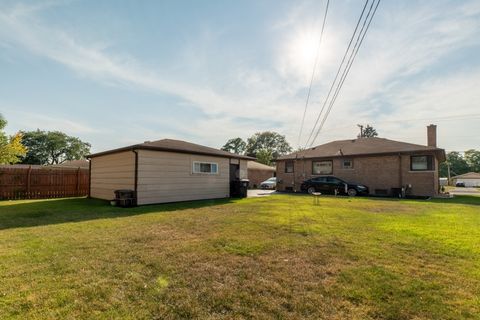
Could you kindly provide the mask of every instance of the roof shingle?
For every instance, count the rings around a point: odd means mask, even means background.
[[[221,150],[188,142],[180,140],[168,139],[161,139],[163,140],[147,141],[143,143],[106,151],[89,155],[88,158],[91,158],[114,153],[131,150],[149,150],[173,152],[187,153],[207,155],[250,160],[254,160],[256,158],[236,154]]]
[[[480,173],[474,172],[470,172],[463,174],[452,177],[454,179],[459,179],[457,178],[464,179],[480,179]]]
[[[367,155],[383,154],[402,153],[425,151],[432,151],[444,154],[444,150],[439,148],[414,144],[396,141],[383,138],[371,137],[373,138],[362,138],[347,140],[340,140],[334,141],[311,148],[305,150],[292,153],[278,158],[277,160],[283,160],[299,158],[311,158],[334,157],[344,156]]]

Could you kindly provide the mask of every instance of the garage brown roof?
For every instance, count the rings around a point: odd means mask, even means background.
[[[480,179],[480,173],[474,172],[470,172],[463,174],[452,177],[454,179],[459,179],[457,178],[464,179]]]
[[[407,153],[413,153],[429,151],[434,151],[442,162],[445,158],[445,151],[439,148],[396,141],[382,138],[373,137],[371,138],[362,138],[347,140],[342,140],[334,141],[321,145],[279,157],[277,160],[283,160],[301,158],[315,158],[336,157],[349,156],[372,155]]]
[[[196,144],[180,140],[168,139],[161,139],[163,140],[147,141],[143,143],[101,152],[89,155],[87,158],[92,158],[104,155],[116,153],[124,151],[143,150],[165,151],[170,152],[207,155],[250,160],[255,160],[255,158],[236,154],[221,150]]]
[[[247,165],[247,169],[252,170],[261,170],[275,172],[276,170],[274,167],[270,166],[254,161],[248,161]]]

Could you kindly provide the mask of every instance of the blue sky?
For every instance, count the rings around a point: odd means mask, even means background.
[[[0,0],[0,111],[9,122],[7,132],[36,129],[61,130],[91,143],[93,152],[140,142],[165,138],[176,138],[219,148],[227,139],[238,136],[245,138],[258,131],[273,130],[285,134],[292,145],[296,145],[325,5],[323,1],[11,1]],[[480,1],[387,1],[383,0],[340,95],[315,144],[332,140],[354,138],[358,132],[357,123],[372,123],[382,137],[422,144],[426,143],[426,124],[438,124],[439,146],[451,150],[480,149],[478,130],[480,124]],[[363,5],[361,1],[331,1],[302,139],[304,144],[334,76]]]

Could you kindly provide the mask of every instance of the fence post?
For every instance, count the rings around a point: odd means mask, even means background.
[[[79,196],[79,192],[80,178],[80,167],[78,167],[76,175],[76,185],[75,196]]]
[[[28,200],[30,198],[31,186],[31,174],[32,166],[30,165],[27,172],[27,186],[26,191]]]

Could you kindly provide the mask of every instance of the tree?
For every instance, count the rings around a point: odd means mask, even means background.
[[[455,151],[450,151],[452,152],[447,153],[445,162],[441,163],[439,170],[440,177],[448,177],[448,165],[450,165],[450,170],[451,176],[463,174],[469,172],[470,170],[468,163],[460,153]]]
[[[271,165],[273,157],[271,151],[266,149],[260,149],[262,150],[258,150],[256,154],[257,161],[266,165]]]
[[[378,136],[377,130],[368,124],[364,127],[365,126],[358,124],[360,125],[356,125],[360,128],[360,134],[356,137],[361,138],[367,138],[374,137]]]
[[[238,137],[228,140],[227,142],[221,149],[225,151],[231,152],[237,154],[242,154],[245,152],[246,148],[246,142],[242,139]]]
[[[20,157],[24,156],[26,152],[26,148],[22,144],[22,137],[21,132],[9,137],[3,131],[7,124],[7,122],[0,113],[0,164],[11,164],[16,163],[20,161]]]
[[[281,155],[287,154],[293,150],[286,140],[285,136],[279,134],[279,133],[268,131],[256,133],[248,139],[247,144],[246,151],[247,155],[257,157],[259,153],[263,158],[269,151],[269,163],[274,159]]]
[[[27,164],[38,164],[42,165],[49,164],[59,164],[69,160],[76,160],[83,159],[90,151],[91,144],[82,141],[78,138],[66,135],[65,133],[58,131],[43,131],[38,129],[35,131],[24,132],[22,140],[23,144],[27,147],[27,153],[21,162]]]
[[[469,167],[469,171],[480,172],[480,151],[472,149],[465,151],[464,156],[465,160]]]

